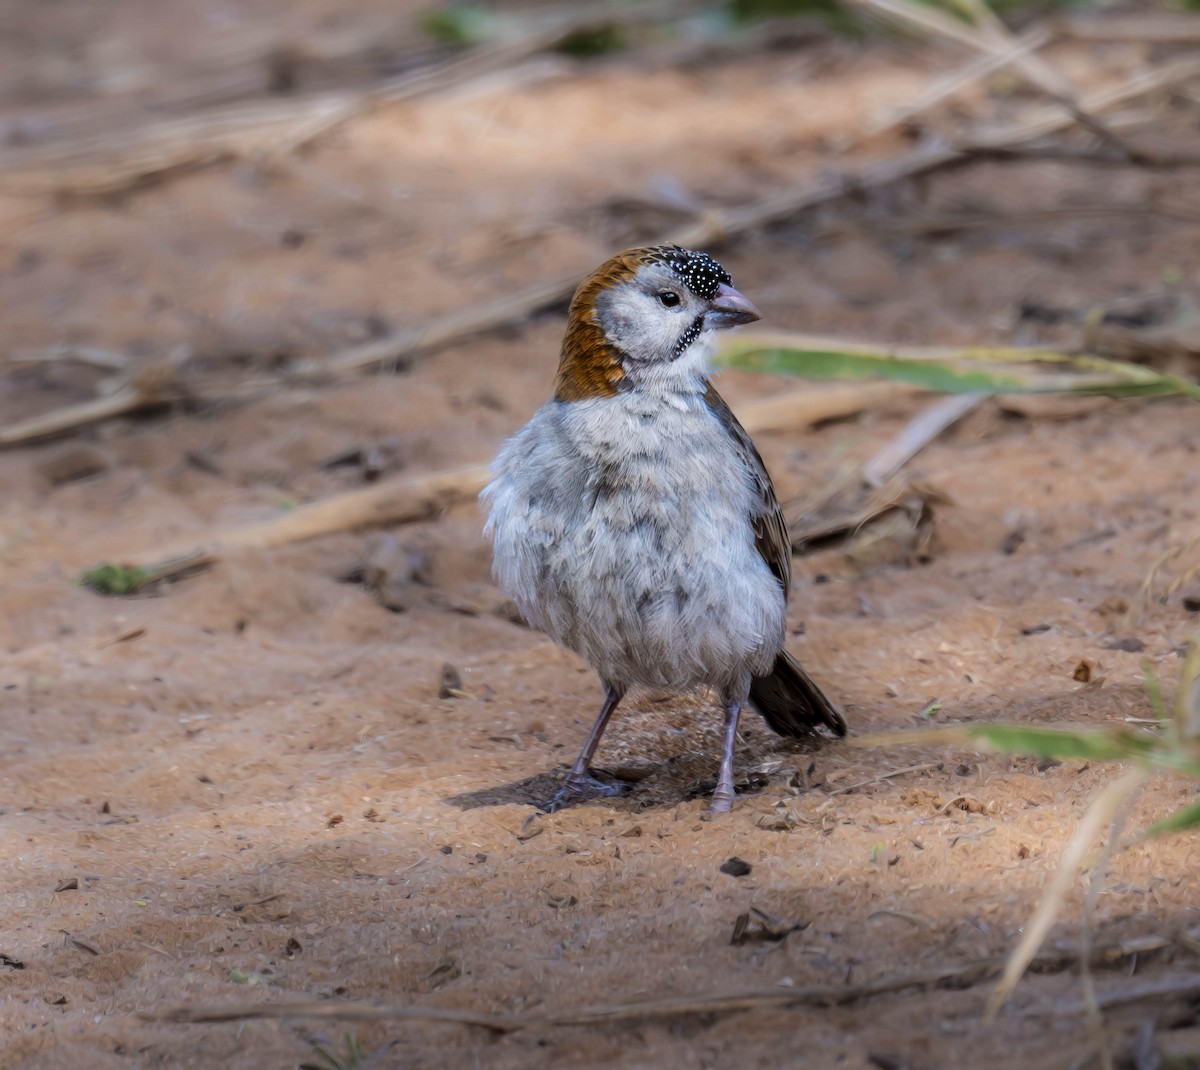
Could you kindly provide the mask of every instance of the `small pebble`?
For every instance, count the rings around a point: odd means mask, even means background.
[[[742,877],[747,875],[751,872],[752,867],[749,863],[737,856],[733,856],[726,860],[720,867],[721,872],[734,877]]]

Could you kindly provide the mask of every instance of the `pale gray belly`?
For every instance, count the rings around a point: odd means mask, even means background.
[[[573,406],[570,410],[542,410],[499,457],[497,478],[485,494],[495,546],[497,580],[536,626],[581,655],[611,684],[686,689],[707,685],[721,688],[768,671],[784,640],[785,600],[781,586],[757,551],[749,521],[751,487],[719,424],[703,411],[666,412],[651,422],[618,410],[589,420]]]

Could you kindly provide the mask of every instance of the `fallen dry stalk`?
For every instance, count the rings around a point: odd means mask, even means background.
[[[135,387],[126,386],[112,394],[89,401],[60,408],[47,413],[0,427],[0,446],[11,446],[71,430],[127,414],[152,405],[154,401]]]
[[[969,962],[934,966],[851,985],[783,987],[745,992],[679,996],[594,1006],[549,1015],[499,1016],[450,1009],[391,1006],[329,1000],[310,1000],[255,1004],[183,1005],[155,1013],[142,1013],[143,1020],[189,1024],[229,1022],[261,1019],[316,1018],[349,1021],[409,1020],[461,1024],[485,1028],[502,1034],[532,1028],[604,1025],[658,1018],[675,1018],[701,1014],[722,1014],[770,1008],[843,1006],[906,989],[955,982],[958,987],[969,987],[992,978],[1004,967],[1004,956],[993,956]],[[1096,948],[1093,955],[1096,964],[1110,964],[1128,956],[1171,946],[1173,941],[1164,937],[1140,938],[1128,945],[1117,943]],[[1100,999],[1104,1006],[1154,997],[1164,992],[1185,993],[1200,987],[1200,979],[1191,975],[1170,985],[1137,986],[1135,991],[1116,992]],[[1046,972],[1075,968],[1079,956],[1066,952],[1049,952],[1038,956],[1033,964]],[[1070,1013],[1079,1013],[1083,1008],[1072,1008]]]
[[[1032,52],[1049,42],[1051,35],[1044,29],[1038,29],[1024,36],[1009,49],[976,57],[959,69],[940,77],[909,103],[869,126],[863,134],[869,138],[900,126],[966,87],[1014,61],[1021,55]]]
[[[1179,976],[1114,985],[1110,990],[1097,994],[1096,1005],[1102,1010],[1137,1002],[1152,1001],[1161,1007],[1163,1001],[1171,998],[1192,1000],[1200,993],[1200,974],[1190,973]],[[1070,1004],[1037,1005],[1024,1013],[1029,1017],[1076,1015],[1086,1013],[1089,1009],[1084,999]]]
[[[186,394],[169,363],[144,367],[118,389],[113,392],[90,401],[71,405],[4,426],[0,426],[0,447],[15,445],[145,409],[181,400]]]
[[[910,422],[863,466],[862,477],[871,488],[879,489],[910,460],[944,431],[976,408],[992,395],[981,393],[968,393],[942,398],[934,402]]]
[[[153,559],[166,558],[188,560],[202,556],[214,561],[221,551],[239,548],[265,549],[339,532],[377,525],[406,523],[428,518],[476,496],[487,480],[488,472],[486,464],[465,467],[418,477],[392,480],[318,501],[264,521],[216,531],[205,540],[153,550]]]
[[[447,509],[474,499],[488,479],[488,466],[479,464],[422,476],[392,479],[369,487],[338,494],[261,522],[224,529],[174,545],[155,547],[134,555],[122,566],[136,568],[157,580],[173,574],[169,565],[176,562],[188,570],[215,562],[223,551],[239,548],[265,549],[343,531],[388,524],[399,524],[430,518]],[[837,384],[833,389],[801,389],[786,396],[741,406],[741,419],[750,432],[806,426],[835,418],[843,418],[883,402],[911,396],[912,389],[903,384]]]
[[[327,1000],[304,1000],[276,1003],[221,1005],[183,1005],[155,1014],[139,1015],[143,1020],[184,1024],[216,1023],[260,1019],[288,1019],[295,1018],[336,1019],[340,1021],[359,1021],[402,1020],[446,1023],[476,1026],[500,1033],[511,1032],[522,1027],[522,1023],[515,1020],[449,1009],[389,1006],[378,1006],[360,1003],[343,1003]]]
[[[1156,12],[1140,11],[1134,15],[1120,15],[1105,11],[1100,17],[1091,15],[1063,18],[1052,24],[1056,33],[1081,40],[1107,42],[1188,43],[1193,42],[1200,43],[1200,21],[1194,14],[1181,12]]]
[[[1006,64],[1015,68],[1032,86],[1057,103],[1071,120],[1116,148],[1132,161],[1143,162],[1141,154],[1129,146],[1087,107],[1081,104],[1073,87],[1064,75],[1030,49],[1024,48],[984,0],[958,0],[954,5],[958,13],[966,16],[969,21],[964,21],[938,9],[908,0],[853,0],[858,3],[899,21],[954,41],[994,59],[1004,58]]]
[[[1125,105],[1139,98],[1161,90],[1172,88],[1200,76],[1200,55],[1185,55],[1173,61],[1149,68],[1114,86],[1097,91],[1082,98],[1079,106],[1090,114],[1102,113]],[[991,132],[977,133],[958,143],[964,152],[996,151],[1061,131],[1075,121],[1059,108],[1046,108],[1041,115],[1017,125],[1025,132],[1022,138],[1013,137],[1016,127],[1010,126],[1000,127]]]
[[[1032,139],[1062,130],[1073,122],[1071,117],[1060,112],[977,135],[953,145],[940,144],[923,147],[754,202],[741,208],[710,211],[666,240],[693,247],[719,246],[737,234],[765,226],[853,193],[880,189],[983,154],[1015,150]],[[566,299],[583,278],[582,274],[537,285],[472,311],[457,311],[417,329],[404,331],[303,364],[295,373],[259,386],[285,387],[297,380],[308,381],[376,368],[527,318],[533,312]],[[68,407],[0,430],[0,446],[16,444],[129,413],[160,402],[162,398],[128,387],[105,399]],[[1086,97],[1080,105],[1091,114],[1117,107],[1143,95],[1181,83],[1200,74],[1200,57],[1189,56],[1142,74],[1118,86]]]
[[[129,130],[98,128],[107,107],[92,108],[93,123],[77,115],[75,126],[90,131],[83,137],[0,153],[0,188],[15,194],[96,196],[121,192],[153,178],[230,159],[276,157],[292,152],[349,120],[376,107],[454,89],[474,79],[494,74],[553,46],[575,32],[608,23],[614,17],[608,3],[577,3],[527,17],[517,16],[507,32],[436,65],[422,67],[364,88],[334,90],[211,108],[189,116],[156,119]],[[680,5],[669,0],[641,4],[621,15],[626,24],[679,16]],[[363,52],[379,43],[357,42]]]
[[[400,331],[386,337],[345,349],[326,357],[307,362],[298,369],[298,376],[319,379],[374,368],[401,360],[500,326],[525,319],[544,308],[564,302],[570,298],[581,279],[574,276],[536,285],[516,295],[510,295],[476,307],[467,307],[434,320],[423,327]]]
[[[1003,962],[999,957],[970,963],[930,968],[875,981],[845,986],[808,986],[729,994],[673,997],[622,1004],[600,1005],[548,1016],[500,1017],[441,1009],[318,1001],[204,1006],[185,1005],[142,1016],[145,1020],[193,1024],[247,1020],[314,1017],[346,1021],[421,1020],[480,1026],[503,1034],[532,1027],[601,1025],[654,1018],[726,1013],[771,1007],[843,1005],[908,988],[940,983],[952,979],[972,985],[993,976]]]
[[[1006,962],[1003,975],[989,999],[985,1013],[985,1020],[992,1020],[1009,997],[1026,970],[1034,960],[1038,949],[1045,940],[1087,853],[1102,830],[1108,825],[1119,806],[1147,777],[1147,771],[1136,766],[1108,785],[1094,800],[1062,853],[1057,867],[1033,915],[1023,928],[1023,936]]]

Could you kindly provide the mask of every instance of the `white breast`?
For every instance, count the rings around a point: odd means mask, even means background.
[[[784,592],[756,549],[750,524],[753,484],[724,429],[696,392],[634,390],[614,397],[571,403],[549,402],[502,449],[494,465],[495,478],[484,491],[497,581],[533,624],[587,659],[608,683],[686,689],[704,685],[722,688],[745,676],[766,673],[783,642],[785,610]]]

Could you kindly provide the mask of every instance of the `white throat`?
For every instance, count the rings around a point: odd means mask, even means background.
[[[710,363],[715,347],[714,330],[704,330],[681,355],[671,361],[642,362],[634,360],[626,360],[623,365],[628,381],[637,388],[664,393],[702,393],[706,388],[706,381],[711,372]]]

